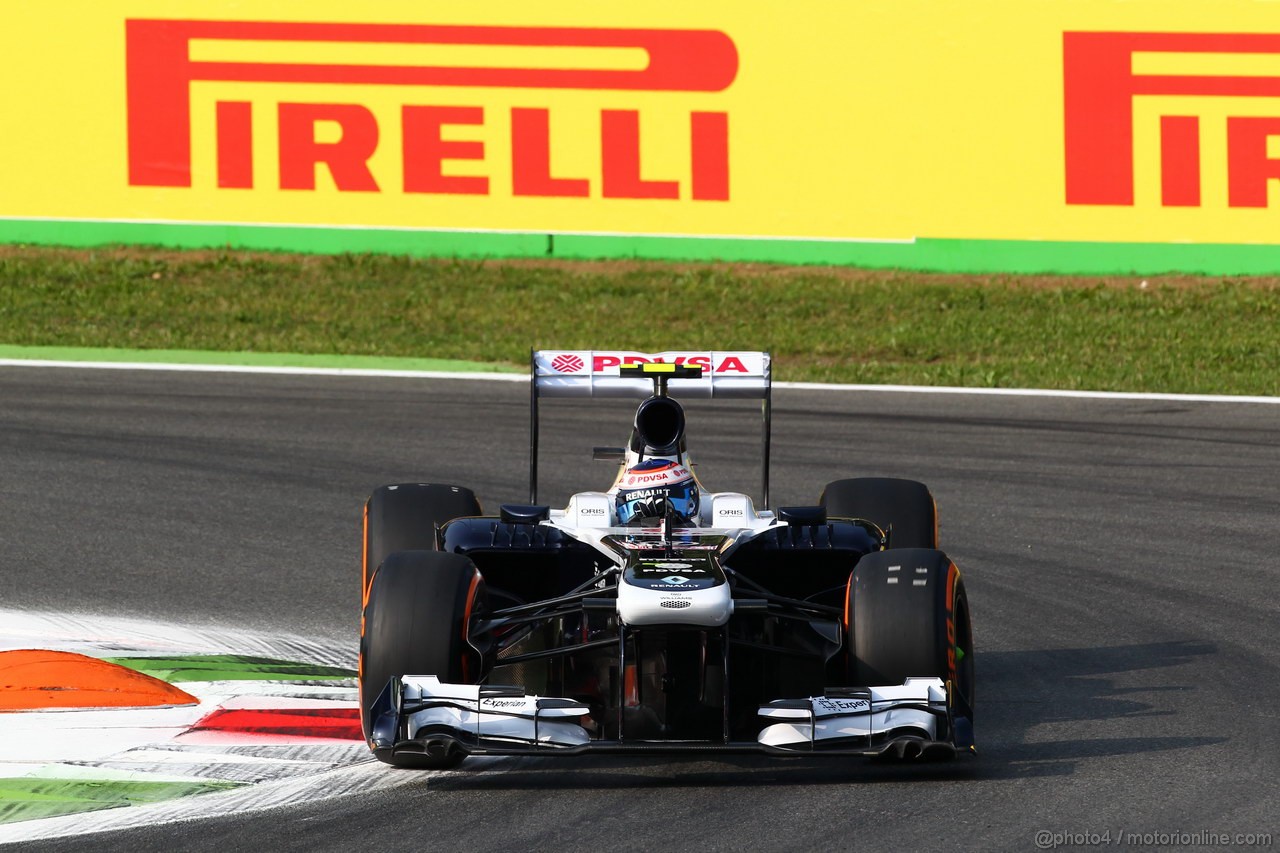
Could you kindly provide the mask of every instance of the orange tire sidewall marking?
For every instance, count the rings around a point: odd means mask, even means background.
[[[851,624],[850,613],[851,599],[853,591],[853,575],[851,574],[849,580],[846,585],[846,596],[844,610],[844,624],[847,632],[851,631]]]
[[[467,594],[467,599],[462,622],[462,637],[465,647],[471,647],[469,633],[470,623],[479,584],[482,578],[480,572],[476,570],[471,581]],[[462,673],[465,682],[470,683],[470,665],[469,656],[464,652],[462,663]]]
[[[940,532],[939,517],[937,509],[936,499],[930,494],[931,500],[933,504],[934,526],[933,547],[936,549],[940,540]]]
[[[367,606],[370,587],[368,560],[369,552],[369,506],[367,501],[363,511],[363,527],[361,563],[362,583],[362,608]]]
[[[946,612],[947,665],[948,679],[954,685],[957,681],[956,630],[955,621],[955,587],[959,577],[959,571],[953,562],[948,561],[945,603]]]

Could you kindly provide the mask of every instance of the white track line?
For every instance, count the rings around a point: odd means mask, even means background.
[[[1074,390],[956,387],[948,386],[873,385],[786,382],[774,382],[772,387],[793,389],[872,392],[958,394],[1001,396],[1055,397],[1124,400],[1280,404],[1280,397],[1130,392],[1117,392]]]
[[[167,371],[187,372],[366,377],[422,379],[453,379],[483,381],[527,382],[529,377],[524,373],[469,372],[346,368],[331,368],[135,362],[93,362],[23,359],[0,359],[0,366]],[[1190,394],[1000,388],[787,382],[773,382],[774,389],[867,392],[1080,398],[1106,400],[1129,400],[1261,404],[1280,404],[1280,397]]]
[[[352,368],[336,368],[172,363],[156,362],[123,362],[71,361],[27,359],[0,359],[0,366],[135,370],[191,372],[335,376],[447,379],[470,379],[492,381],[527,382],[529,375],[522,373],[435,371]]]

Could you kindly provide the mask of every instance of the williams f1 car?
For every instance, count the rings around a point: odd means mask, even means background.
[[[771,357],[761,352],[533,352],[531,384],[530,499],[486,515],[467,487],[432,483],[391,484],[374,490],[365,507],[359,682],[364,736],[377,759],[402,767],[452,768],[470,754],[564,756],[596,752],[735,752],[945,758],[973,752],[974,654],[968,602],[959,570],[937,546],[936,505],[920,482],[883,478],[840,479],[826,485],[814,505],[768,507]],[[639,401],[626,447],[596,449],[596,456],[619,462],[611,488],[575,493],[561,509],[537,501],[539,400],[549,397],[633,397]],[[759,398],[763,414],[762,503],[743,493],[710,491],[697,478],[688,452],[682,398]]]

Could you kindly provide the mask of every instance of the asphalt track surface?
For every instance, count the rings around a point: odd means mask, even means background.
[[[726,850],[1036,850],[1038,833],[1276,833],[1280,828],[1280,406],[786,390],[775,392],[773,504],[812,503],[827,480],[854,475],[908,476],[930,483],[940,507],[943,545],[965,572],[974,619],[979,683],[976,760],[908,766],[836,759],[602,757],[565,760],[489,759],[452,773],[412,774],[397,789],[260,813],[20,845],[31,850],[431,850],[673,849]],[[380,483],[425,480],[470,485],[487,507],[527,498],[527,385],[469,381],[165,373],[13,367],[0,370],[0,567],[5,605],[275,629],[356,647],[359,509],[369,490]],[[542,497],[557,503],[575,489],[606,487],[611,472],[588,458],[590,445],[622,443],[630,407],[551,401],[543,424]],[[757,489],[759,412],[746,404],[691,407],[691,446],[703,481],[716,489]]]

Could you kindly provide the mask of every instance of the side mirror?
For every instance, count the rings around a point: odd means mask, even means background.
[[[511,524],[535,525],[549,518],[550,512],[550,507],[546,505],[527,505],[503,504],[500,508],[500,515],[502,523]]]
[[[778,519],[792,525],[813,526],[826,524],[827,518],[825,506],[817,505],[815,506],[802,506],[778,507],[777,514]]]

